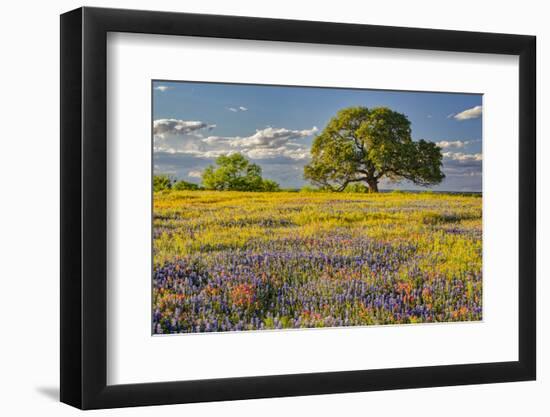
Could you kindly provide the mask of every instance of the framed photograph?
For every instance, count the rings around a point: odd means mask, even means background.
[[[535,258],[535,37],[528,36],[256,18],[91,8],[81,8],[61,15],[61,402],[88,409],[534,380],[536,375]]]

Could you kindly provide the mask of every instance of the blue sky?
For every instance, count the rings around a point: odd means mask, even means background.
[[[190,182],[200,182],[200,172],[222,154],[240,152],[262,167],[264,177],[278,181],[282,187],[297,188],[307,184],[303,179],[303,166],[309,162],[309,149],[315,136],[340,109],[351,106],[379,107],[386,106],[407,116],[411,122],[413,140],[424,139],[438,143],[444,155],[445,181],[432,189],[451,191],[481,191],[482,141],[482,95],[329,88],[271,86],[210,83],[153,81],[154,172],[171,175]],[[392,183],[385,181],[380,188],[421,189],[409,183]]]

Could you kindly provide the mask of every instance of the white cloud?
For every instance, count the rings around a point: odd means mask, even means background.
[[[318,128],[314,126],[312,129],[306,130],[291,130],[284,128],[278,128],[268,127],[264,129],[255,131],[256,133],[248,137],[241,138],[239,137],[235,138],[230,142],[231,146],[238,147],[249,147],[272,148],[280,147],[282,145],[288,144],[290,141],[301,138],[311,136],[317,132]]]
[[[284,146],[277,148],[261,148],[245,150],[242,152],[247,156],[252,159],[270,159],[274,158],[283,157],[288,158],[294,160],[303,160],[308,158],[310,154],[309,149],[305,148],[300,148],[290,149]]]
[[[482,161],[482,154],[480,153],[471,154],[458,152],[447,152],[443,153],[444,158],[449,159],[455,161],[463,162],[472,161]]]
[[[436,142],[437,146],[443,149],[452,148],[462,148],[465,146],[465,142],[456,140],[458,141],[442,141]]]
[[[466,184],[474,190],[481,190],[482,164],[482,153],[476,153],[450,152],[445,152],[443,155],[443,169],[446,176],[446,187],[454,187]]]
[[[452,141],[443,140],[443,141],[436,142],[436,145],[443,149],[454,148],[463,148],[468,145],[474,143],[479,142],[478,140],[462,141],[458,140]]]
[[[199,151],[193,152],[193,156],[194,155],[200,158],[216,158],[223,155],[230,155],[234,153],[237,153],[237,151],[231,150],[222,149],[219,149],[215,150]]]
[[[192,170],[188,172],[188,176],[194,178],[202,178],[202,174],[201,171],[196,170]]]
[[[209,136],[207,137],[202,139],[202,142],[208,145],[218,145],[225,144],[229,143],[231,139],[230,137],[216,136]]]
[[[472,108],[468,109],[465,110],[452,116],[454,119],[459,120],[464,120],[473,119],[481,117],[482,113],[482,107],[483,106],[479,105]]]
[[[248,110],[248,108],[243,106],[240,106],[236,107],[229,107],[226,109],[232,112],[244,112]]]
[[[203,122],[199,121],[188,121],[176,119],[158,119],[153,121],[153,134],[156,136],[161,136],[169,134],[176,135],[184,135],[196,131],[203,129],[207,129],[210,130],[217,126],[215,125],[209,125]]]
[[[164,85],[160,85],[155,87],[154,86],[154,90],[161,91],[159,92],[164,92],[168,90],[169,89],[171,88],[169,87]]]
[[[154,152],[161,152],[169,154],[185,154],[199,158],[215,158],[221,155],[225,155],[239,152],[251,159],[270,159],[281,158],[294,161],[308,159],[310,154],[309,148],[298,141],[313,135],[318,131],[317,127],[302,130],[268,127],[257,131],[252,135],[243,137],[239,136],[210,136],[204,137],[203,132],[211,129],[216,125],[210,125],[201,121],[189,121],[173,119],[160,119],[154,121],[153,129],[154,135]]]
[[[202,132],[212,130],[216,125],[206,123],[201,121],[191,121],[175,119],[156,119],[153,123],[154,152],[164,152],[172,154],[186,152],[184,153],[199,152],[204,148],[201,141],[204,136]]]
[[[299,143],[296,140],[314,135],[318,131],[317,127],[301,130],[267,127],[247,137],[234,137],[212,136],[202,139],[202,142],[212,147],[224,149],[230,152],[239,152],[253,159],[266,159],[278,157],[284,157],[296,160],[300,160],[309,157],[309,150]]]

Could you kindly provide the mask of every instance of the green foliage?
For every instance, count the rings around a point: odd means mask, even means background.
[[[299,191],[299,192],[310,193],[330,193],[334,191],[332,188],[324,186],[318,186],[304,185]]]
[[[153,188],[154,192],[157,192],[166,190],[170,190],[172,187],[173,179],[167,175],[162,174],[160,175],[155,175],[153,178]]]
[[[262,182],[262,190],[260,191],[269,192],[276,192],[280,191],[280,187],[278,183],[272,180],[266,179],[265,178]]]
[[[153,188],[154,192],[168,192],[172,190],[178,191],[189,190],[198,190],[202,188],[197,184],[181,180],[177,180],[174,178],[165,174],[161,174],[159,175],[153,175]]]
[[[179,191],[188,190],[196,190],[200,189],[199,185],[197,184],[181,180],[179,180],[172,185],[172,189],[175,190]]]
[[[366,185],[358,183],[351,183],[353,184],[348,184],[343,191],[345,192],[352,193],[365,193],[369,192],[369,189]]]
[[[441,150],[434,143],[423,140],[412,141],[410,123],[406,116],[385,107],[369,109],[365,107],[351,107],[339,111],[337,115],[331,119],[325,129],[315,139],[311,150],[312,162],[304,168],[304,177],[317,186],[328,187],[336,191],[342,191],[352,183],[366,183],[371,192],[378,192],[378,183],[381,178],[385,177],[391,180],[408,180],[418,185],[425,186],[440,183],[445,175],[441,172],[442,160]]]
[[[229,155],[222,155],[216,159],[216,163],[217,167],[211,166],[207,167],[203,172],[202,176],[204,185],[206,189],[214,190],[245,191],[279,191],[279,186],[275,181],[269,180],[264,180],[261,175],[261,169],[259,165],[251,163],[241,154],[236,153]]]
[[[300,192],[306,193],[310,193],[321,192],[322,190],[316,187],[315,187],[308,185],[304,185],[300,190]]]

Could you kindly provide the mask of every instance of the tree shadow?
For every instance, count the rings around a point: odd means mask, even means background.
[[[59,401],[60,393],[59,387],[55,386],[45,386],[43,387],[36,387],[36,391],[51,400],[55,401]]]

